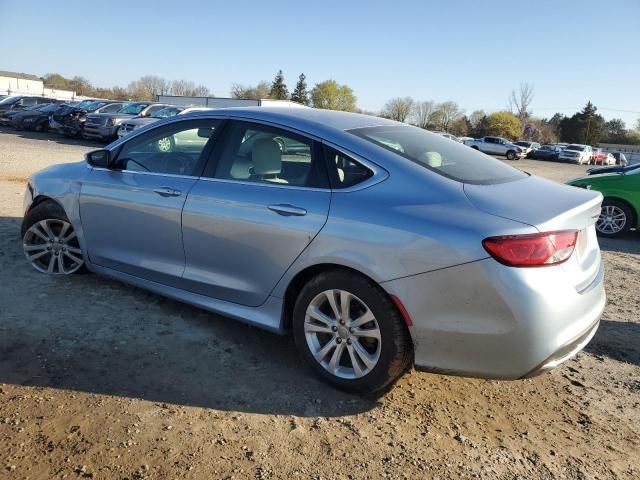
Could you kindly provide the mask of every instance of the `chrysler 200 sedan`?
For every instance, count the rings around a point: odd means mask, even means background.
[[[25,257],[40,272],[63,276],[87,269],[280,334],[291,330],[300,353],[323,379],[342,389],[359,392],[381,391],[411,366],[440,372],[499,379],[525,378],[552,368],[581,350],[595,334],[605,302],[603,267],[594,225],[599,216],[602,194],[539,179],[493,158],[425,130],[376,117],[314,109],[232,108],[177,116],[146,126],[100,150],[89,152],[83,162],[58,165],[35,174],[28,182],[22,234]]]

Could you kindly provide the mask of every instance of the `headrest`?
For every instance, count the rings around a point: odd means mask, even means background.
[[[272,139],[259,139],[255,141],[252,150],[252,161],[254,174],[259,175],[276,175],[280,173],[282,168],[282,160],[280,147],[276,141]]]
[[[430,167],[437,168],[442,166],[442,158],[440,153],[431,151],[430,152],[426,152],[422,155],[424,163]]]

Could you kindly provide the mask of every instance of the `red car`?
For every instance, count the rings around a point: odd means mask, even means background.
[[[593,147],[592,152],[592,154],[590,164],[603,164],[606,157],[607,156],[605,152],[600,148]]]

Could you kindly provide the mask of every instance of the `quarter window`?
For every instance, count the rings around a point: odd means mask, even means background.
[[[215,177],[221,179],[286,186],[327,187],[326,174],[322,166],[322,160],[316,153],[315,143],[311,140],[293,133],[276,128],[247,122],[233,122],[226,134],[227,141],[220,155]]]
[[[149,131],[126,142],[122,147],[117,157],[116,168],[123,170],[194,176],[199,175],[204,160],[203,155],[206,146],[212,137],[219,120],[209,120],[179,122]]]
[[[347,188],[357,184],[371,177],[374,173],[369,169],[356,161],[332,148],[325,146],[325,152],[331,185],[333,189],[338,189]]]

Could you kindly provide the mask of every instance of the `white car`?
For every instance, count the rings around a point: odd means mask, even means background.
[[[592,154],[592,147],[588,145],[576,144],[570,144],[560,152],[559,157],[558,156],[559,161],[564,161],[579,164],[589,164],[591,160]]]
[[[452,134],[445,132],[434,132],[444,137],[457,142],[460,142],[459,138]]]

